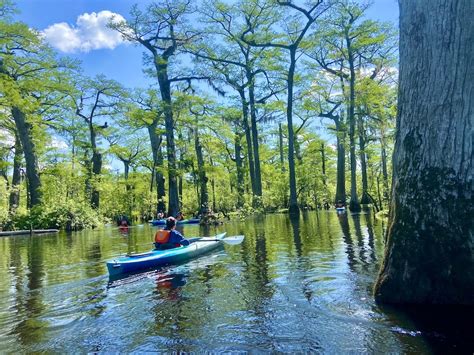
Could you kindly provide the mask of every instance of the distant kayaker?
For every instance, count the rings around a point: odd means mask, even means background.
[[[342,200],[338,200],[338,202],[337,202],[335,207],[338,208],[344,208],[345,206],[344,202]]]
[[[176,219],[172,217],[168,217],[166,221],[166,227],[162,230],[158,230],[155,235],[155,248],[159,250],[169,249],[181,246],[182,245],[186,246],[190,244],[190,241],[186,239],[180,232],[176,231]]]
[[[180,221],[184,220],[184,216],[182,212],[180,211],[179,211],[176,216],[176,220],[179,221]]]

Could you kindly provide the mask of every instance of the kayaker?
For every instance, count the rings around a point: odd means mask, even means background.
[[[168,217],[166,221],[166,226],[163,230],[158,230],[155,235],[155,248],[159,250],[169,249],[181,246],[181,245],[185,246],[190,244],[190,241],[186,239],[180,232],[176,231],[176,219],[172,217]]]
[[[184,216],[182,212],[180,211],[179,211],[176,216],[176,220],[179,221],[180,221],[184,220]]]
[[[338,200],[338,202],[337,202],[335,207],[338,208],[344,208],[345,206],[345,205],[342,200]]]

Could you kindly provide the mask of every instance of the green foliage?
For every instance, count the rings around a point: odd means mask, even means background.
[[[66,202],[54,204],[37,206],[33,208],[27,214],[17,214],[11,221],[12,229],[50,229],[80,230],[86,228],[93,228],[99,226],[103,221],[99,215],[87,203],[78,203],[70,200]]]

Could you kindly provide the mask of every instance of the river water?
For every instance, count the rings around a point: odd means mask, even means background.
[[[245,234],[245,241],[239,246],[228,246],[188,263],[146,272],[110,282],[105,264],[106,260],[130,252],[142,252],[150,249],[155,227],[135,226],[125,235],[113,227],[67,234],[7,237],[0,238],[0,353],[35,352],[57,353],[84,352],[215,351],[313,352],[336,353],[354,352],[429,353],[460,352],[473,353],[474,347],[471,332],[473,312],[467,311],[381,308],[374,303],[371,293],[383,252],[383,223],[369,214],[349,215],[323,211],[304,213],[298,221],[290,221],[286,215],[267,215],[241,221],[228,222],[215,228],[205,229],[198,226],[186,226],[183,231],[186,236],[209,235],[224,231],[231,235]]]

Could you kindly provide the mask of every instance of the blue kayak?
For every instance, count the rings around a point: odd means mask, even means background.
[[[191,219],[187,219],[179,221],[177,221],[177,224],[199,224],[200,220],[201,219],[195,218]],[[166,219],[161,219],[159,220],[153,220],[149,222],[154,226],[166,225]]]
[[[223,245],[222,240],[227,233],[223,233],[212,237],[196,238],[200,241],[195,241],[188,245],[166,250],[153,250],[148,252],[119,257],[115,259],[107,261],[107,266],[110,277],[142,270],[150,269],[164,265],[180,263],[199,256],[215,249]]]

